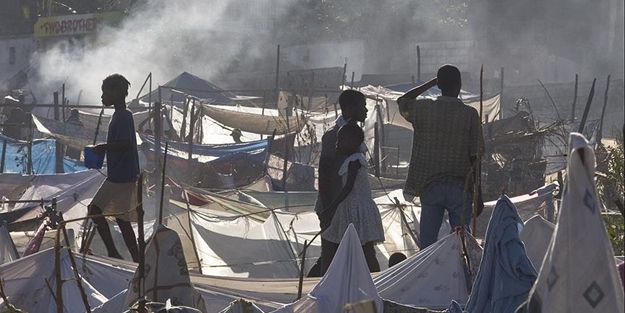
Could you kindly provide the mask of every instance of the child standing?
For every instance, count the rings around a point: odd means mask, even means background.
[[[359,148],[364,140],[364,133],[354,121],[350,121],[340,128],[337,134],[337,141],[336,146],[337,152],[348,156],[338,171],[342,178],[343,186],[336,199],[320,214],[324,215],[323,221],[328,221],[321,225],[322,233],[321,237],[333,244],[322,251],[321,274],[325,274],[338,248],[340,242],[349,224],[353,224],[358,233],[363,250],[370,272],[380,272],[380,266],[376,258],[374,244],[384,241],[384,233],[380,213],[372,197],[367,172],[367,163],[363,154],[359,152]]]

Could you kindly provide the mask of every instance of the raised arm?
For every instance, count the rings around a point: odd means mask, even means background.
[[[415,87],[411,89],[399,98],[398,99],[398,103],[400,99],[415,99],[420,95],[429,89],[437,85],[437,78],[434,78],[429,81],[419,86]]]

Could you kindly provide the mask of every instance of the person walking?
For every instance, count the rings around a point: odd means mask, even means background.
[[[452,230],[460,226],[470,230],[468,226],[471,222],[473,191],[473,170],[478,154],[478,136],[482,136],[479,115],[475,109],[464,104],[459,97],[462,84],[460,71],[455,66],[447,64],[440,67],[435,78],[408,91],[397,100],[400,114],[413,125],[414,132],[411,158],[404,190],[405,199],[410,201],[419,196],[422,207],[420,221],[420,248],[423,249],[437,241],[445,210],[447,210]],[[437,85],[442,94],[436,100],[428,99],[416,99],[420,94]],[[482,208],[481,186],[478,186],[478,210]]]
[[[125,77],[119,74],[113,74],[104,79],[102,85],[102,104],[107,107],[113,106],[115,110],[109,123],[107,140],[106,144],[99,144],[93,147],[94,154],[106,154],[107,164],[107,177],[88,206],[88,212],[96,226],[97,230],[105,245],[109,257],[122,258],[115,246],[108,223],[102,214],[119,214],[108,218],[116,221],[121,231],[125,243],[134,261],[138,262],[138,250],[136,237],[130,222],[137,222],[137,181],[140,172],[134,123],[132,112],[126,108],[125,99],[128,94],[130,83]]]

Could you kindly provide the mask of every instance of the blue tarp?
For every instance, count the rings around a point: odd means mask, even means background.
[[[18,141],[0,134],[0,154],[6,140],[6,151],[4,154],[4,173],[15,173],[28,174],[27,163],[28,165],[28,143],[23,141]],[[55,155],[56,147],[56,141],[52,139],[38,139],[33,141],[32,150],[33,174],[54,174],[56,169],[56,159]],[[87,170],[81,162],[67,158],[63,158],[64,172],[68,173]]]
[[[523,223],[514,205],[507,196],[503,195],[498,199],[489,222],[485,238],[484,253],[477,277],[474,283],[469,300],[465,310],[470,313],[507,313],[515,312],[516,308],[525,301],[537,277],[537,273],[527,255],[523,244],[519,237],[519,228]]]
[[[196,155],[209,156],[219,158],[218,161],[225,161],[239,158],[243,155],[254,156],[257,161],[261,162],[264,160],[271,137],[262,140],[240,143],[204,145],[194,144],[192,150],[193,154]],[[189,149],[189,143],[168,141],[168,149],[173,149],[181,152],[188,153]],[[141,140],[149,143],[152,148],[152,151],[155,144],[154,137],[142,134],[140,136]],[[164,152],[164,141],[161,146],[161,152]]]

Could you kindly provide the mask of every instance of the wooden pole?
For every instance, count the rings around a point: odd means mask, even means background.
[[[64,173],[63,164],[63,153],[64,147],[57,139],[55,142],[55,173]],[[58,92],[53,92],[54,104],[54,117],[55,121],[59,121],[59,96]],[[63,86],[63,95],[64,93],[64,84]]]
[[[303,248],[301,261],[300,266],[300,271],[298,287],[298,295],[296,299],[297,300],[301,298],[303,289],[303,283],[304,273],[305,267],[306,253],[308,246],[308,241],[306,240],[305,239]]]
[[[191,215],[191,210],[186,189],[185,190],[183,186],[183,193],[187,209],[188,217],[189,236],[193,247],[193,251],[197,261],[198,270],[200,274],[203,274],[201,261],[194,238],[194,234],[192,226]]]
[[[604,97],[604,102],[601,114],[601,117],[596,138],[597,144],[601,144],[602,137],[603,125],[608,99],[608,95],[610,84],[610,75],[608,75]]]
[[[342,78],[341,89],[343,89],[343,85],[344,87],[346,81],[346,77],[347,63],[344,63],[343,72]]]
[[[420,47],[418,44],[416,48],[417,60],[417,80],[420,84],[421,82],[421,58]],[[414,86],[414,83],[413,84]]]
[[[504,101],[504,67],[500,67],[500,101],[499,120],[503,119],[503,113],[504,105],[503,107]],[[483,70],[483,64],[481,70],[482,72]],[[480,86],[482,86],[482,82],[481,81]],[[482,81],[482,77],[480,80]],[[480,122],[481,124],[481,119]]]
[[[576,105],[578,94],[578,75],[576,72],[575,76],[574,93],[573,103],[572,104],[571,121],[572,123],[575,119],[575,113]]]
[[[180,136],[182,141],[184,141],[186,131],[187,119],[188,112],[190,103],[192,98],[186,97],[185,98],[183,109],[183,117],[181,126],[180,131]]]
[[[586,122],[590,107],[594,96],[595,91],[596,77],[593,81],[587,100],[587,101],[582,118],[582,119],[578,128],[578,132],[582,134],[584,129],[585,123]]]
[[[95,133],[93,141],[93,145],[96,145],[97,141],[97,138],[99,134],[99,131],[101,123],[102,117],[104,110],[104,108],[102,108],[99,114],[98,120],[96,126]]]
[[[164,188],[165,184],[166,170],[166,165],[168,149],[168,141],[166,141],[165,144],[165,148],[163,156],[163,164],[161,174],[160,198],[159,206],[158,223],[160,225],[162,225],[164,198],[165,189]]]
[[[380,176],[380,148],[379,137],[378,124],[377,120],[374,124],[374,161],[375,163],[374,168],[375,172],[375,176],[379,178]]]
[[[65,93],[65,85],[63,82],[62,87],[61,105],[61,109],[62,121],[65,121],[65,106],[66,102]]]
[[[7,141],[5,140],[3,140],[2,145],[2,153],[0,167],[0,173],[4,173],[5,165],[6,153],[7,145]]]
[[[280,61],[280,45],[277,46],[276,66],[275,86],[275,96],[276,104],[279,98],[279,87],[280,89],[279,83],[279,79]]]
[[[313,100],[315,79],[315,73],[313,70],[312,73],[311,82],[310,86],[309,97],[308,101],[307,110],[310,111],[311,109],[312,104]]]
[[[34,137],[33,130],[33,123],[32,116],[29,112],[28,117],[29,128],[28,137],[28,157],[27,164],[28,172],[29,174],[33,174],[33,160],[32,156],[33,146],[33,135]]]
[[[57,307],[57,313],[64,313],[64,309],[62,293],[62,286],[63,282],[61,274],[60,257],[61,250],[60,243],[60,231],[57,230],[55,237],[55,257],[54,261],[55,267],[55,271],[56,289],[55,296]]]
[[[143,198],[143,192],[144,172],[141,172],[138,179],[137,190],[137,207],[136,207],[138,219],[138,278],[139,282],[138,289],[138,298],[141,299],[144,297],[144,289],[145,267],[145,248],[144,221]]]
[[[477,150],[477,154],[474,166],[474,186],[473,195],[472,218],[472,233],[476,235],[477,228],[477,224],[478,210],[477,210],[479,198],[478,196],[480,191],[481,185],[481,168],[482,142],[482,124],[483,102],[483,64],[480,70],[480,106],[478,124],[478,135]]]
[[[265,90],[263,90],[263,98],[262,105],[261,116],[264,116],[265,109],[266,107],[266,103],[267,91]],[[263,138],[263,134],[260,134],[260,140],[264,139]]]
[[[356,72],[352,71],[351,80],[351,88],[355,87],[354,86],[354,79],[355,73]]]

